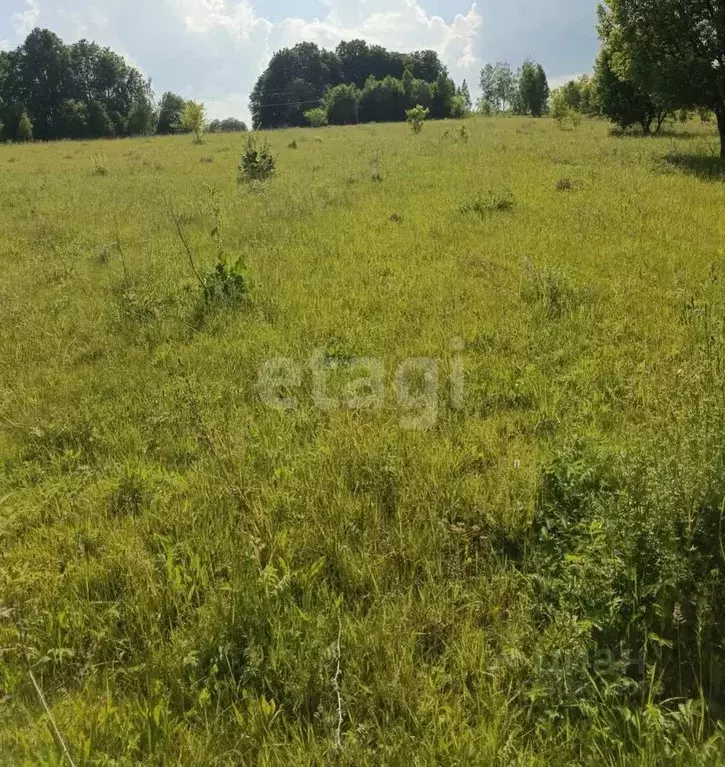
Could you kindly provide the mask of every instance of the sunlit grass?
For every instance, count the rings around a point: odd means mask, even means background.
[[[29,676],[30,664],[76,764],[718,764],[717,718],[703,713],[702,699],[719,700],[721,620],[718,504],[723,500],[725,186],[709,161],[715,128],[691,124],[683,136],[616,139],[600,121],[561,131],[551,119],[470,119],[465,138],[453,122],[428,123],[417,137],[404,125],[278,131],[267,134],[278,163],[273,180],[239,185],[240,136],[216,134],[197,147],[186,137],[0,147],[0,763],[61,764],[60,752]],[[317,408],[308,362],[320,353],[334,361],[375,357],[385,366],[385,407],[372,411]],[[407,358],[438,360],[437,422],[428,430],[406,430],[394,390],[395,370]],[[620,644],[653,647],[632,691],[616,680],[589,687],[590,651]],[[283,356],[302,368],[295,410],[272,410],[260,400],[257,381],[265,362]],[[197,279],[216,267],[219,243],[228,257],[246,264],[249,289],[243,302],[205,301]],[[456,363],[466,370],[464,407],[452,405],[448,386]],[[683,625],[672,621],[675,602],[684,612]],[[222,225],[216,238],[213,187]]]

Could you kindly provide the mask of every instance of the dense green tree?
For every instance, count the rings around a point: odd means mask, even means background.
[[[403,57],[404,65],[408,68],[410,68],[414,78],[432,83],[436,81],[444,68],[437,53],[432,50],[424,50],[408,54]]]
[[[266,70],[259,78],[251,95],[250,104],[254,129],[287,126],[295,127],[307,124],[303,113],[320,104],[327,88],[340,82],[339,78],[340,62],[335,54],[321,49],[313,43],[302,43],[290,49],[284,49],[274,54]]]
[[[637,81],[620,75],[615,66],[616,53],[610,45],[605,44],[598,57],[595,69],[595,78],[597,98],[602,114],[624,130],[635,125],[641,126],[644,134],[651,134],[653,127],[656,133],[672,110],[670,104],[658,104],[642,87]]]
[[[720,0],[606,0],[600,8],[600,34],[606,46],[614,47],[615,55],[611,62],[612,69],[620,78],[635,83],[638,90],[646,95],[660,108],[672,110],[705,108],[713,110],[717,117],[721,143],[721,157],[725,161],[725,2]]]
[[[16,50],[0,53],[0,118],[6,125],[5,138],[16,136],[22,112],[27,111],[36,138],[53,139],[69,137],[126,135],[130,124],[134,132],[144,121],[140,105],[146,106],[152,102],[150,89],[141,74],[111,50],[85,40],[66,46],[58,36],[47,30],[34,29]],[[141,130],[148,132],[148,125]]]
[[[335,52],[326,51],[312,44],[306,43],[280,51],[273,56],[267,68],[257,81],[250,100],[254,129],[306,125],[305,113],[321,105],[328,91],[340,85],[353,85],[362,92],[370,76],[380,83],[389,78],[402,83],[407,103],[412,104],[415,80],[423,79],[432,84],[439,78],[443,69],[438,55],[433,51],[420,51],[404,55],[358,40],[340,42]],[[385,120],[389,118],[377,114],[373,119]],[[403,120],[404,108],[399,119]],[[387,103],[386,99],[381,99],[381,103]],[[390,87],[397,92],[397,86]]]
[[[22,46],[11,53],[11,66],[5,84],[7,101],[22,104],[32,122],[34,138],[49,139],[62,137],[63,116],[62,108],[70,93],[72,84],[70,52],[59,37],[48,30],[34,29],[27,37]]]
[[[412,95],[408,102],[408,107],[413,107],[419,105],[429,110],[432,109],[435,90],[435,83],[431,83],[420,79],[413,80]]]
[[[73,136],[79,138],[86,137],[88,132],[88,109],[85,103],[71,99],[69,99],[62,103],[59,124],[56,126],[63,135]]]
[[[220,128],[221,132],[247,132],[247,125],[242,121],[233,117],[228,117],[221,121]]]
[[[404,57],[400,54],[388,51],[380,46],[369,46],[364,40],[353,40],[346,42],[341,42],[335,52],[340,64],[339,78],[341,83],[352,83],[362,90],[368,77],[372,76],[379,80],[383,80],[387,75],[401,80],[405,67]]]
[[[580,77],[570,81],[561,87],[562,96],[568,108],[583,115],[595,115],[599,113],[599,107],[597,101],[596,94],[595,81],[587,75],[583,75]]]
[[[366,82],[360,98],[359,118],[361,122],[382,122],[403,121],[405,117],[405,111],[409,103],[402,80],[398,80],[389,76],[381,80],[377,80],[371,75]],[[415,81],[411,82],[411,97],[413,92]]]
[[[549,89],[547,77],[541,65],[527,59],[522,66],[518,79],[519,101],[520,108],[525,114],[529,114],[535,117],[539,117],[545,112],[549,96]]]
[[[328,120],[331,125],[338,125],[353,124],[359,122],[359,114],[360,92],[354,84],[351,83],[347,85],[337,85],[326,92],[324,100],[324,106],[326,110]]]
[[[91,100],[87,106],[87,133],[90,138],[107,138],[115,136],[117,132],[113,122],[110,117],[104,104],[96,100]]]
[[[186,102],[180,95],[170,92],[165,92],[162,96],[159,106],[158,128],[157,130],[159,134],[164,135],[175,133],[181,130],[180,123]]]
[[[434,119],[441,119],[451,115],[453,100],[456,94],[456,90],[455,83],[450,78],[446,69],[444,67],[439,74],[434,85],[433,96],[430,116]]]
[[[137,92],[135,99],[128,114],[127,127],[127,133],[132,136],[137,135],[152,135],[156,130],[158,122],[158,115],[154,108],[153,99],[149,82],[144,87]]]

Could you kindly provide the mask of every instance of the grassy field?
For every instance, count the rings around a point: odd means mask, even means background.
[[[511,118],[431,123],[416,137],[402,124],[270,132],[278,170],[272,181],[252,186],[237,183],[240,136],[211,135],[201,147],[184,137],[0,147],[0,763],[61,765],[68,754],[76,765],[713,765],[725,763],[725,693],[723,517],[725,480],[725,176],[711,160],[715,128],[693,123],[659,139],[611,136],[604,122],[562,131],[553,121]],[[358,358],[375,358],[374,408],[342,403],[362,370]],[[272,408],[262,378],[284,357],[289,380],[273,394],[295,400],[293,409]],[[213,276],[218,255],[246,265],[243,294],[227,291],[229,274]]]

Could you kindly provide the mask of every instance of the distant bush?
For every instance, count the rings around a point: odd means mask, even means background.
[[[33,126],[27,112],[23,111],[20,117],[16,133],[16,140],[20,142],[27,142],[33,140]]]
[[[417,135],[421,132],[424,124],[430,112],[430,110],[424,107],[418,105],[412,109],[406,111],[406,119],[411,128],[412,132]]]
[[[552,94],[550,99],[549,110],[552,118],[556,120],[560,127],[564,127],[566,121],[570,115],[570,108],[565,97],[564,93],[561,89],[557,89]]]
[[[232,117],[223,120],[215,119],[210,122],[207,127],[207,133],[232,133],[247,132],[247,125],[242,121]]]
[[[265,181],[274,175],[276,168],[276,159],[272,154],[268,141],[265,141],[260,147],[255,136],[252,132],[247,139],[245,149],[239,161],[239,181],[248,183]]]
[[[455,119],[461,119],[469,116],[470,110],[467,105],[465,99],[462,95],[455,95],[451,100],[451,116]]]
[[[305,112],[304,115],[310,126],[314,128],[319,128],[328,124],[327,111],[323,108],[319,107]]]

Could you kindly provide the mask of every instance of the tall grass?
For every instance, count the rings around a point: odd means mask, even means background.
[[[65,747],[76,765],[245,764],[717,765],[723,761],[723,505],[725,497],[725,269],[722,222],[725,188],[716,176],[667,158],[703,154],[710,128],[657,140],[615,138],[597,121],[563,133],[550,120],[482,119],[468,122],[467,141],[443,141],[449,123],[429,123],[418,137],[404,125],[278,131],[267,136],[277,173],[262,185],[238,185],[239,137],[215,133],[201,149],[178,137],[95,143],[0,147],[0,440],[0,763],[61,764]],[[376,357],[385,368],[385,408],[318,408],[308,361],[318,355],[331,370],[331,393],[348,384],[350,359]],[[432,429],[405,430],[392,386],[401,360],[438,359],[439,397]],[[293,410],[271,409],[259,399],[258,374],[274,358],[290,359],[302,368]],[[457,364],[465,368],[465,398],[458,408],[445,388]],[[102,154],[104,174],[88,171]]]

